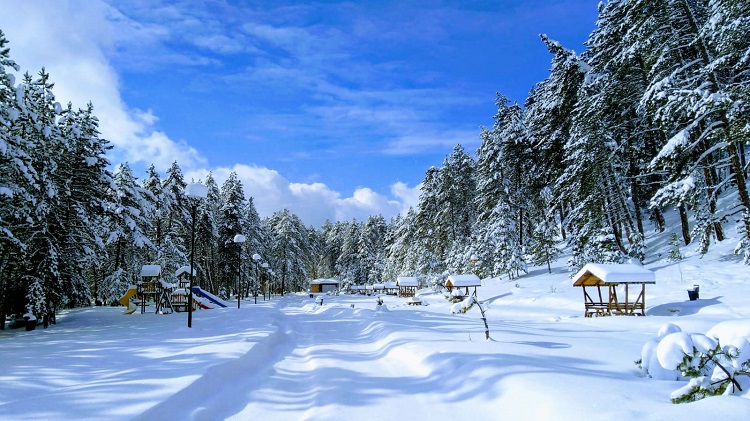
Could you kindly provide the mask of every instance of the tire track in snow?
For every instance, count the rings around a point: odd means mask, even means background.
[[[280,312],[274,316],[275,331],[255,344],[247,353],[238,358],[226,363],[208,367],[204,374],[182,390],[136,417],[137,420],[172,419],[199,420],[210,420],[225,419],[238,412],[247,405],[247,395],[257,384],[257,378],[265,372],[272,370],[272,365],[294,349],[293,338],[284,326],[283,316]],[[196,402],[201,402],[200,406],[195,406]]]
[[[385,404],[397,394],[404,398],[403,391],[416,392],[405,397],[416,406],[425,408],[423,415],[440,417],[445,412],[433,406],[434,402],[427,402],[419,393],[419,387],[431,374],[430,369],[422,363],[422,358],[413,353],[402,333],[384,318],[369,310],[357,311],[346,308],[317,308],[314,314],[289,307],[286,316],[290,321],[288,334],[293,334],[296,347],[288,356],[277,363],[271,373],[259,382],[264,386],[253,391],[247,408],[233,418],[265,417],[271,419],[310,420],[346,419],[376,402]]]

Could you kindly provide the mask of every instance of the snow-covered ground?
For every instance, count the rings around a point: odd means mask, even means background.
[[[656,285],[647,286],[647,317],[583,317],[582,289],[573,286],[561,259],[549,275],[545,268],[532,268],[530,274],[514,281],[487,279],[477,293],[486,310],[491,339],[486,340],[479,310],[475,307],[466,314],[451,314],[451,304],[439,293],[421,290],[422,306],[407,305],[407,299],[387,296],[379,309],[375,297],[347,295],[324,296],[322,307],[305,294],[242,302],[242,307],[195,311],[192,329],[187,329],[187,315],[122,314],[123,307],[93,307],[65,311],[56,325],[27,332],[20,329],[0,332],[0,420],[102,419],[183,420],[255,419],[278,420],[435,420],[466,419],[561,420],[572,419],[623,420],[743,419],[750,414],[750,394],[714,397],[687,404],[670,404],[670,394],[687,383],[645,378],[633,361],[640,359],[643,346],[668,322],[687,332],[705,333],[720,321],[750,318],[750,268],[731,254],[732,240],[714,246],[706,257],[691,255],[678,264],[660,258],[646,263],[656,274]],[[688,301],[687,288],[700,284],[700,300]]]

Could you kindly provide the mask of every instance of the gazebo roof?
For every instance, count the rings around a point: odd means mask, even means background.
[[[458,287],[471,287],[482,286],[481,281],[477,275],[471,274],[465,274],[461,275],[449,275],[446,281],[445,286]]]
[[[318,285],[339,285],[340,281],[333,279],[327,279],[322,278],[318,279],[312,280],[310,282],[311,285],[315,284]]]
[[[404,287],[418,287],[419,285],[418,279],[415,277],[398,277],[396,282],[397,286]]]
[[[611,285],[631,283],[655,284],[655,276],[653,272],[640,266],[632,264],[609,264],[587,263],[573,278],[573,286],[582,286]]]

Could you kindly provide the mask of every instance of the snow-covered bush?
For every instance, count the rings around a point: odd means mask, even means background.
[[[464,296],[460,289],[461,288],[455,288],[448,292],[445,289],[444,292],[445,299],[453,303],[458,303],[462,301],[464,301]]]
[[[663,326],[655,338],[646,343],[642,349],[641,358],[637,363],[646,375],[659,380],[689,381],[688,383],[673,392],[671,398],[673,403],[690,402],[714,395],[747,393],[750,388],[750,320],[733,320],[720,323],[704,334],[683,332],[678,326],[670,323]]]
[[[679,245],[680,247],[679,239],[677,233],[672,233],[669,243],[670,247],[668,255],[667,260],[673,262],[677,262],[683,260],[683,257],[680,250]]]
[[[476,301],[475,296],[471,296],[463,300],[455,303],[451,307],[451,313],[454,314],[461,313],[465,313],[471,309]]]

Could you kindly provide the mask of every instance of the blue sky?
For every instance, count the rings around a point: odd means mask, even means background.
[[[238,173],[262,216],[287,207],[309,224],[319,225],[326,219],[362,220],[372,213],[390,217],[415,204],[426,169],[440,164],[458,142],[472,155],[479,145],[479,127],[492,125],[497,91],[521,103],[532,86],[547,77],[551,56],[538,38],[541,32],[579,52],[595,24],[597,2],[578,0],[544,1],[331,1],[309,2],[261,1],[42,1],[24,2],[0,0],[0,27],[10,41],[11,57],[26,71],[35,73],[44,65],[51,74],[59,101],[81,107],[91,100],[101,123],[102,136],[113,142],[112,162],[128,161],[139,176],[152,162],[163,172],[175,159],[189,178],[204,178],[209,170],[222,182],[231,170]]]

